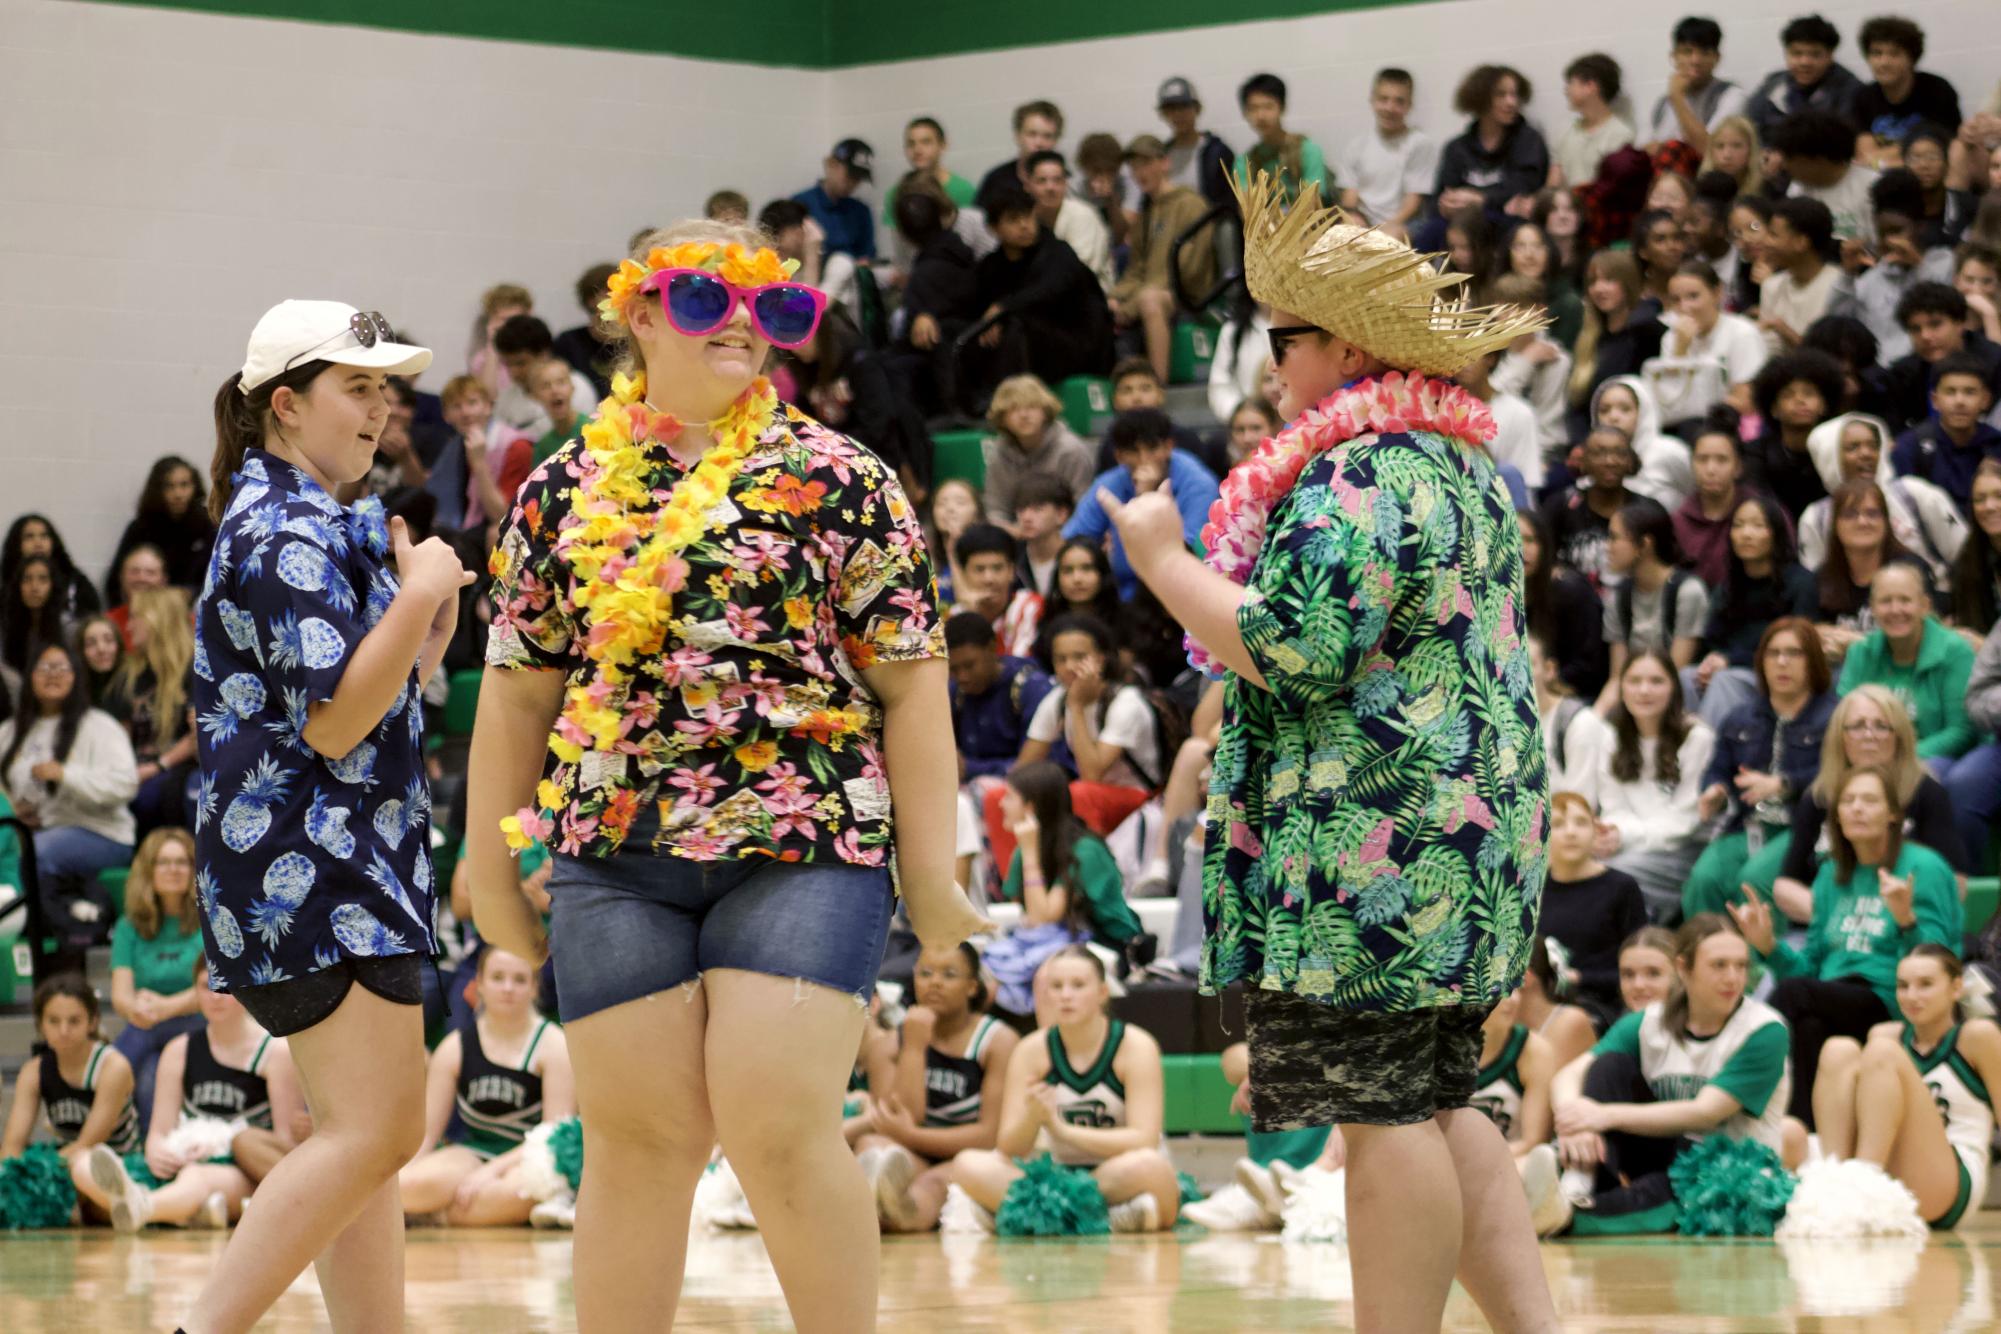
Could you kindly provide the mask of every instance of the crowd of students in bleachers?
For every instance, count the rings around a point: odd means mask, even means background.
[[[1066,158],[1060,109],[1034,100],[1013,114],[1018,154],[974,183],[945,166],[946,131],[928,116],[905,131],[906,172],[869,207],[870,146],[843,139],[811,188],[756,212],[777,247],[834,300],[814,340],[772,363],[779,393],[881,453],[928,515],[953,681],[962,877],[1007,925],[978,951],[890,953],[910,1007],[858,1053],[853,1137],[893,1230],[934,1226],[952,1185],[992,1212],[1033,1145],[1094,1170],[1119,1227],[1171,1227],[1181,1201],[1161,1140],[1159,1044],[1105,1013],[1120,977],[1193,978],[1207,769],[1222,693],[1187,670],[1179,628],[1135,577],[1099,502],[1170,483],[1193,544],[1224,473],[1308,405],[1280,401],[1269,316],[1230,288],[1229,176],[1268,169],[1448,258],[1478,300],[1543,308],[1552,323],[1459,375],[1495,414],[1494,456],[1519,508],[1536,679],[1554,781],[1544,944],[1519,994],[1489,1021],[1482,1090],[1518,1148],[1533,1195],[1559,1164],[1579,1175],[1542,1199],[1546,1226],[1640,1226],[1656,1216],[1674,1146],[1711,1131],[1766,1140],[1797,1164],[1816,1125],[1823,1150],[1903,1163],[1868,1111],[1955,1049],[1990,1084],[2001,1075],[2001,1031],[1948,1022],[1961,989],[1968,886],[1992,875],[2001,790],[2001,92],[1972,115],[1922,61],[1926,34],[1905,18],[1871,19],[1856,38],[1873,82],[1838,63],[1839,32],[1816,15],[1785,27],[1784,66],[1749,90],[1717,76],[1723,31],[1707,18],[1673,26],[1669,93],[1636,116],[1610,57],[1582,55],[1564,71],[1571,120],[1545,138],[1520,71],[1483,64],[1457,90],[1465,130],[1441,143],[1409,123],[1412,77],[1386,68],[1370,86],[1371,128],[1333,153],[1284,126],[1285,83],[1261,73],[1238,92],[1254,143],[1239,155],[1201,126],[1202,106],[1185,78],[1159,88],[1168,136],[1087,134]],[[0,827],[0,882],[35,895],[55,951],[34,1004],[42,1044],[17,1085],[1,1157],[21,1151],[44,1110],[87,1207],[129,1225],[221,1223],[310,1124],[283,1050],[202,983],[191,828],[214,813],[195,774],[189,612],[212,539],[200,469],[175,455],[154,464],[99,594],[45,515],[18,517],[0,549],[0,801],[28,835]],[[461,370],[434,396],[402,383],[368,486],[421,537],[442,534],[481,570],[510,497],[596,406],[609,374],[594,323],[553,333],[521,286],[486,291]],[[478,946],[460,883],[438,994],[429,1152],[404,1173],[406,1207],[458,1223],[520,1223],[531,1209],[514,1185],[526,1132],[575,1110],[548,974]],[[1237,1192],[1193,1207],[1209,1226],[1272,1226],[1301,1168],[1339,1163],[1339,1134],[1252,1146]],[[1166,412],[1176,323],[1215,323],[1206,427]],[[930,431],[967,411],[985,418],[978,480],[934,475]],[[486,622],[483,578],[425,706],[436,731],[453,673],[478,667]],[[108,942],[117,1039],[97,1039],[101,1000],[75,974]],[[1102,375],[1111,412],[1097,440],[1059,392]],[[202,1156],[169,1148],[184,1120],[233,1125],[234,1143]],[[464,754],[448,744],[432,760],[444,813]],[[1165,940],[1134,911],[1148,897],[1179,901]],[[613,265],[582,274],[577,300],[594,311]],[[749,219],[749,200],[721,190],[709,215]],[[1946,1215],[1931,1177],[1912,1183],[1932,1220]],[[117,903],[99,874],[129,868]],[[523,860],[524,894],[547,878]]]

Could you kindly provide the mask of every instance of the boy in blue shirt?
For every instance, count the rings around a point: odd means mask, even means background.
[[[1935,368],[1930,398],[1935,415],[1899,437],[1891,459],[1897,474],[1925,478],[1951,494],[1968,521],[1972,522],[1972,486],[1974,473],[1985,458],[2001,458],[2001,432],[1980,420],[1993,402],[1982,362],[1977,356],[1961,350],[1940,360]]]
[[[1159,487],[1163,479],[1167,480],[1182,518],[1185,541],[1196,546],[1211,507],[1218,495],[1218,479],[1194,457],[1174,447],[1174,425],[1166,413],[1152,407],[1122,412],[1112,421],[1109,433],[1117,465],[1097,477],[1080,498],[1076,512],[1062,532],[1065,538],[1101,539],[1114,529],[1098,497],[1101,488],[1121,503]],[[1129,601],[1140,585],[1119,538],[1114,534],[1109,555],[1120,598]]]
[[[872,181],[872,151],[866,142],[850,138],[837,143],[823,164],[823,175],[819,183],[793,196],[794,200],[804,206],[825,234],[824,253],[829,254],[843,253],[862,263],[876,257],[874,222],[870,208],[854,195],[861,185]]]

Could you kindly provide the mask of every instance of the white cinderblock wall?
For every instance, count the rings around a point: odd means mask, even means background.
[[[731,185],[758,203],[810,183],[829,144],[852,133],[875,145],[883,179],[900,170],[900,129],[912,115],[935,114],[953,135],[952,165],[971,178],[1013,152],[1006,118],[1017,102],[1046,95],[1066,111],[1065,148],[1096,128],[1125,136],[1157,128],[1151,98],[1162,76],[1187,75],[1206,98],[1208,123],[1240,147],[1249,137],[1234,107],[1234,87],[1257,68],[1279,71],[1292,87],[1290,123],[1333,148],[1367,124],[1367,78],[1382,63],[1403,64],[1418,78],[1417,121],[1442,138],[1460,129],[1449,103],[1458,75],[1483,59],[1516,63],[1537,85],[1531,116],[1551,131],[1563,121],[1560,70],[1576,53],[1603,48],[1621,61],[1642,114],[1665,84],[1667,30],[1681,12],[1712,12],[1725,26],[1724,74],[1751,83],[1778,63],[1777,31],[1812,0],[1754,0],[1661,7],[1628,0],[1458,0],[818,72],[54,0],[0,0],[0,461],[6,465],[0,525],[27,508],[50,512],[91,577],[99,576],[152,458],[177,451],[207,466],[212,389],[237,363],[255,316],[282,296],[328,296],[383,310],[439,351],[428,386],[459,370],[480,290],[498,280],[524,282],[555,329],[582,319],[569,288],[585,265],[615,255],[633,229],[693,212],[711,190]],[[1867,14],[1891,9],[1920,19],[1934,48],[1925,60],[1978,104],[2001,78],[2001,5],[1992,0],[1818,3],[1844,34],[1842,59],[1862,70],[1853,35]]]

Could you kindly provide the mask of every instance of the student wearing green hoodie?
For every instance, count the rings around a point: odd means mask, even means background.
[[[1855,645],[1847,655],[1837,691],[1844,695],[1861,684],[1882,684],[1905,703],[1916,729],[1918,757],[1937,775],[1949,768],[1951,761],[1973,747],[1979,734],[1966,712],[1967,690],[1975,655],[1970,644],[1935,618],[1923,572],[1914,564],[1902,560],[1884,566],[1872,581],[1869,606],[1877,628]]]
[[[1790,1114],[1813,1128],[1812,1093],[1821,1049],[1830,1037],[1864,1038],[1871,1026],[1896,1015],[1896,966],[1918,943],[1935,942],[1957,954],[1963,929],[1963,913],[1952,868],[1937,853],[1903,838],[1904,817],[1889,771],[1872,764],[1851,770],[1840,785],[1828,831],[1832,854],[1812,884],[1812,913],[1803,948],[1777,939],[1770,910],[1760,899],[1729,907],[1747,941],[1781,980],[1769,1000],[1790,1026],[1793,1079]]]

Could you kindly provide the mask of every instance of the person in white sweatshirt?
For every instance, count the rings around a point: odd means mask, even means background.
[[[1563,459],[1569,452],[1570,441],[1566,416],[1568,409],[1567,388],[1573,364],[1570,353],[1544,329],[1523,336],[1510,345],[1491,374],[1494,389],[1524,399],[1535,413],[1538,437],[1546,464]],[[1491,288],[1492,300],[1499,304],[1543,306],[1545,293],[1541,282],[1511,273],[1497,277]]]
[[[1662,431],[1659,406],[1650,386],[1638,375],[1622,375],[1608,378],[1594,390],[1591,401],[1591,420],[1594,425],[1608,424],[1627,431],[1641,466],[1639,474],[1627,482],[1628,489],[1656,500],[1671,514],[1695,489],[1690,449],[1683,441]]]
[[[1645,649],[1632,655],[1619,679],[1619,695],[1602,716],[1592,715],[1575,739],[1581,753],[1567,756],[1565,780],[1599,809],[1600,833],[1594,852],[1598,859],[1638,880],[1655,921],[1679,911],[1681,888],[1701,850],[1699,800],[1702,779],[1716,741],[1709,727],[1685,711],[1679,675],[1671,658],[1660,649]]]
[[[1949,587],[1951,569],[1970,530],[1954,499],[1938,485],[1918,477],[1897,475],[1890,461],[1892,438],[1886,423],[1875,416],[1846,412],[1814,427],[1808,437],[1808,452],[1830,495],[1845,481],[1873,477],[1887,502],[1891,532],[1905,548],[1923,560],[1936,587]],[[1832,527],[1832,500],[1824,497],[1811,503],[1800,516],[1798,531],[1800,564],[1817,571],[1825,560]]]
[[[60,908],[56,896],[69,886],[131,861],[137,829],[129,804],[138,791],[137,763],[128,733],[112,716],[91,706],[78,659],[64,644],[53,644],[41,648],[32,663],[19,717],[0,723],[0,780],[19,817],[34,828],[35,863],[46,906]],[[62,932],[69,918],[60,912],[54,928]]]

